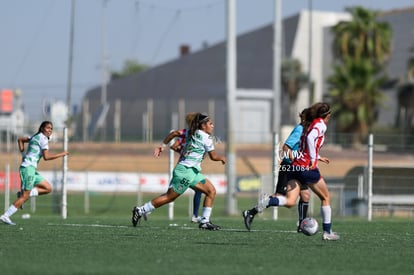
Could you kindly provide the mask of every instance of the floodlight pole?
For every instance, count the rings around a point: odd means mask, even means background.
[[[273,87],[274,93],[272,113],[272,136],[273,142],[272,175],[273,183],[275,190],[277,185],[279,168],[279,149],[278,147],[280,134],[281,120],[281,62],[282,54],[281,56],[282,25],[282,21],[281,14],[282,6],[281,4],[282,0],[275,0],[274,11],[274,43],[273,50],[274,48],[273,59]],[[277,210],[274,210],[273,217],[277,220]]]
[[[71,128],[71,100],[72,82],[73,60],[74,31],[75,13],[75,8],[76,0],[72,0],[71,3],[70,28],[69,49],[68,71],[67,88],[67,96],[66,100],[67,112],[63,137],[63,143],[64,151],[68,151],[68,135],[67,131]],[[62,196],[61,215],[63,219],[67,219],[67,195],[66,191],[67,179],[67,156],[64,156],[62,166],[63,166],[62,171]]]
[[[235,0],[227,0],[227,53],[226,58],[227,70],[226,74],[227,92],[227,126],[226,159],[227,160],[226,167],[227,186],[226,205],[226,214],[231,215],[237,214],[236,187],[236,163],[235,136],[234,126],[236,107],[236,90],[237,86],[236,73],[236,37],[235,30],[236,14],[235,16],[236,8],[236,4]]]

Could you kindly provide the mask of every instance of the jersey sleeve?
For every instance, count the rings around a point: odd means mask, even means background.
[[[42,136],[42,137],[39,141],[39,145],[41,150],[44,151],[42,150],[47,150],[49,149],[48,144],[48,140],[46,136]]]
[[[302,135],[303,126],[299,124],[293,129],[288,137],[285,142],[285,143],[290,149],[294,150],[298,149],[300,141],[301,133]]]
[[[205,150],[206,152],[210,152],[215,150],[213,139],[213,137],[209,135],[206,135],[204,138],[204,144]]]
[[[319,130],[316,128],[314,128],[308,133],[307,138],[308,151],[309,153],[310,159],[312,163],[318,158],[316,150],[316,144],[319,134]]]

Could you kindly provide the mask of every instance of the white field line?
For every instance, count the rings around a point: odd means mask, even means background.
[[[46,225],[51,226],[59,226],[80,227],[92,227],[111,228],[131,228],[132,226],[120,225],[116,225],[94,224],[61,224],[49,223]],[[254,230],[250,230],[250,232],[265,232],[286,233],[293,233],[297,234],[297,232],[295,231],[281,230],[256,230],[252,229]],[[199,228],[197,227],[188,226],[185,224],[181,226],[182,225],[174,224],[169,224],[170,227],[174,227],[185,230],[199,230]],[[229,232],[233,231],[237,232],[244,231],[248,232],[246,229],[242,228],[223,228],[218,231],[229,231]],[[138,229],[141,226],[137,226]],[[152,229],[155,227],[151,227]]]

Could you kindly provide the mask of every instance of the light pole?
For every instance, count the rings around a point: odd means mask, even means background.
[[[234,129],[234,121],[236,109],[236,82],[237,84],[236,75],[236,63],[237,65],[236,50],[235,17],[235,0],[227,0],[227,53],[226,57],[227,71],[227,116],[227,130],[226,153],[226,161],[227,159],[226,168],[227,185],[226,208],[227,215],[233,215],[237,213],[236,188],[236,157]]]

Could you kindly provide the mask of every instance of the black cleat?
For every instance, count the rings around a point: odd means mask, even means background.
[[[199,225],[199,229],[204,230],[216,231],[221,229],[221,227],[217,225],[210,223],[212,222],[207,222],[205,223],[200,223]]]
[[[244,219],[244,223],[247,230],[250,231],[251,225],[253,221],[255,215],[250,212],[252,211],[248,210],[246,210],[242,212],[243,217]]]
[[[134,208],[133,206],[132,213],[132,223],[134,227],[136,227],[138,223],[139,223],[142,216],[144,216],[141,212],[141,211],[138,206],[137,208],[136,205]]]

